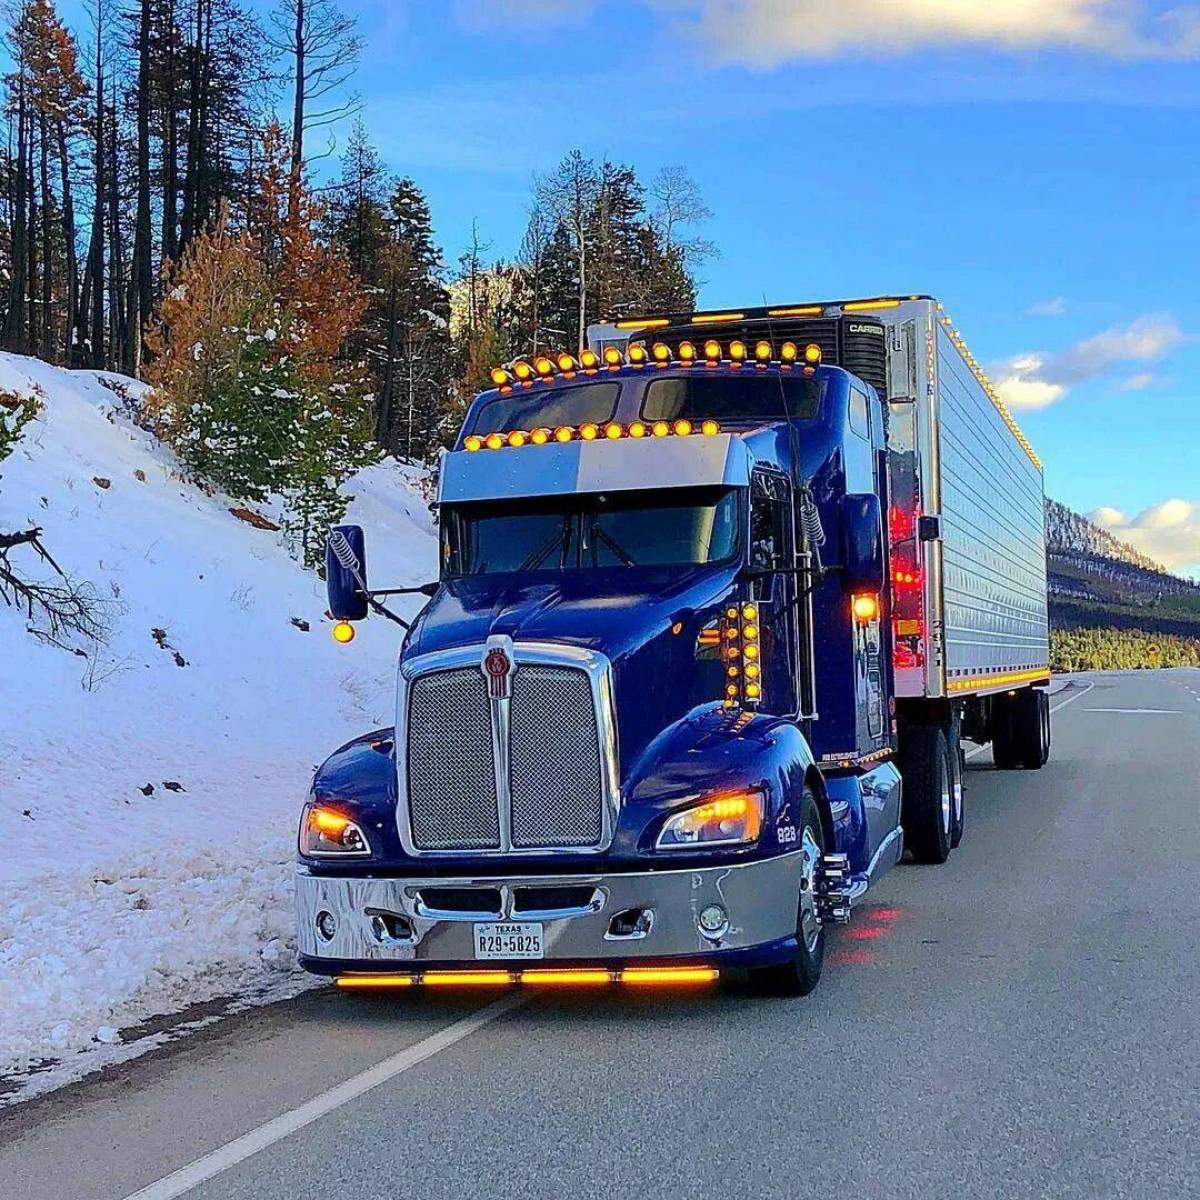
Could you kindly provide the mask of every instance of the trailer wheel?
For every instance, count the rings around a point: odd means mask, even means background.
[[[955,736],[950,748],[951,763],[954,769],[952,793],[953,805],[950,842],[951,848],[956,848],[961,842],[965,827],[965,773],[966,765],[965,752],[960,740]]]
[[[1022,768],[1033,770],[1039,769],[1048,761],[1050,744],[1049,706],[1048,697],[1044,690],[1027,688],[1012,695],[1005,695],[994,700],[993,729],[993,757],[996,767],[1003,770]]]
[[[903,781],[902,798],[902,822],[905,833],[905,843],[918,863],[943,864],[951,852],[954,820],[954,772],[946,734],[940,726],[933,725],[909,727],[902,741],[899,765]]]
[[[1040,769],[1048,761],[1050,749],[1050,719],[1048,694],[1042,689],[1030,689],[1017,698],[1023,701],[1022,708],[1028,711],[1023,714],[1023,721],[1025,737],[1023,749],[1023,765],[1028,769]]]
[[[796,953],[786,963],[750,970],[750,985],[761,994],[783,997],[795,997],[807,995],[815,988],[821,976],[825,950],[826,934],[818,913],[816,888],[820,877],[820,870],[825,849],[825,836],[814,796],[806,786],[802,799],[802,823],[800,844],[802,852],[801,884],[797,910]]]

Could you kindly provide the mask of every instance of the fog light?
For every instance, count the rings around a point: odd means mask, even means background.
[[[316,915],[315,923],[318,935],[323,941],[328,942],[332,940],[336,934],[337,924],[336,920],[330,912],[323,910]]]
[[[704,908],[699,915],[699,924],[702,934],[711,939],[718,939],[729,929],[729,919],[726,910],[719,904],[713,904]]]

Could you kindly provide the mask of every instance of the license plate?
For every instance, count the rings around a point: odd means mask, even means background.
[[[540,959],[544,957],[543,926],[540,922],[519,923],[475,923],[474,928],[475,959]]]

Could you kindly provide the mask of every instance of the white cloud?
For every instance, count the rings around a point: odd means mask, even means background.
[[[1076,343],[1059,353],[1026,352],[1000,363],[993,372],[997,389],[1007,404],[1014,409],[1040,409],[1057,402],[1078,384],[1108,375],[1122,363],[1145,363],[1159,360],[1185,340],[1177,321],[1168,314],[1146,314],[1123,326],[1116,326]],[[1140,390],[1153,382],[1152,372],[1139,372],[1129,377],[1120,385],[1123,390]]]
[[[711,47],[717,59],[770,67],[791,59],[831,58],[861,52],[881,57],[897,56],[932,47],[988,47],[1010,52],[1059,48],[1120,59],[1185,59],[1200,56],[1200,4],[1186,3],[1159,12],[1143,0],[897,0],[886,6],[875,0],[650,0],[657,8],[683,13],[686,24]]]
[[[1146,389],[1155,382],[1155,373],[1146,371],[1134,374],[1120,382],[1117,386],[1121,391],[1140,391]]]
[[[1065,298],[1060,296],[1034,303],[1025,310],[1026,315],[1036,317],[1059,317],[1065,314],[1067,307],[1067,302]]]
[[[1090,519],[1140,551],[1171,569],[1188,573],[1200,574],[1200,501],[1173,498],[1147,508],[1132,518],[1115,508],[1102,507],[1089,514]]]

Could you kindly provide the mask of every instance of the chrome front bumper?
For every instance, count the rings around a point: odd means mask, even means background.
[[[317,876],[299,867],[296,878],[299,953],[303,958],[369,967],[401,963],[460,963],[474,960],[474,924],[481,921],[541,921],[544,926],[545,960],[606,960],[687,956],[756,947],[795,936],[802,858],[799,851],[751,863],[691,870],[673,869],[637,873],[449,878],[356,878]],[[448,911],[431,908],[427,897],[438,890],[480,891],[478,911]],[[530,909],[522,898],[549,889],[578,889],[570,907]],[[717,903],[728,914],[728,926],[713,937],[700,932],[699,913]],[[631,933],[613,933],[613,918],[638,910],[649,915]],[[318,932],[318,918],[329,913],[336,928],[328,938]]]

